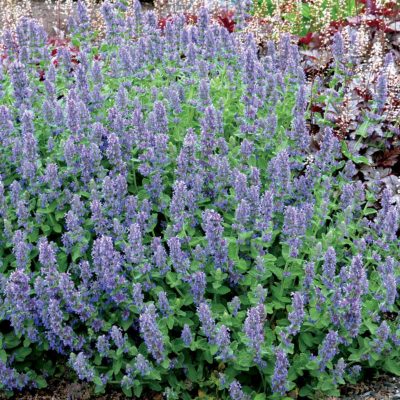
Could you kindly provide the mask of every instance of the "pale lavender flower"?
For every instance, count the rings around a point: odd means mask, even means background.
[[[273,393],[277,393],[284,396],[288,389],[287,386],[287,382],[289,363],[287,356],[284,350],[278,348],[275,352],[276,358],[275,366],[271,384]]]
[[[322,174],[328,171],[335,166],[340,155],[340,147],[339,140],[335,136],[331,128],[326,128],[320,145],[320,149],[316,155],[314,164],[317,169],[318,173]]]
[[[204,302],[202,302],[197,308],[197,314],[201,324],[202,330],[205,335],[210,343],[214,343],[215,338],[216,328],[215,321],[212,315],[210,308],[208,304]]]
[[[185,345],[189,347],[192,343],[193,339],[192,333],[188,324],[185,324],[182,330],[181,337]]]
[[[117,348],[126,351],[126,337],[123,336],[121,328],[117,327],[118,326],[113,325],[110,331],[110,336]]]
[[[213,210],[205,210],[202,215],[202,227],[205,233],[207,240],[207,251],[214,261],[214,265],[215,269],[220,268],[225,271],[228,258],[227,244],[223,236],[224,229],[222,225],[223,220],[220,214]]]
[[[153,357],[159,365],[163,361],[165,357],[164,352],[165,351],[164,346],[163,336],[158,326],[156,321],[157,315],[155,307],[152,303],[151,305],[146,306],[143,311],[139,318],[139,324],[141,336],[142,336],[146,345],[148,351]]]
[[[181,245],[181,240],[177,237],[173,237],[168,240],[168,244],[170,251],[170,257],[174,268],[179,274],[186,275],[189,267],[190,261],[187,254],[182,250]]]
[[[265,316],[264,305],[260,304],[259,305],[251,308],[247,312],[247,316],[245,320],[243,329],[248,341],[248,345],[254,354],[254,361],[261,367],[265,366],[265,363],[262,359],[261,349],[264,342],[264,326]]]
[[[132,286],[132,301],[135,306],[141,311],[143,309],[143,305],[144,297],[142,290],[142,285],[139,283],[134,283]]]
[[[382,311],[387,311],[391,309],[395,303],[397,296],[398,298],[397,285],[397,281],[395,276],[392,272],[388,274],[382,274],[381,277],[385,290],[385,302],[382,308]]]
[[[119,272],[121,268],[121,254],[115,250],[111,238],[107,236],[102,236],[94,241],[92,251],[92,256],[98,278],[101,288],[107,292],[112,292],[123,279]]]
[[[399,211],[398,207],[390,207],[383,220],[381,228],[382,236],[389,242],[394,242],[397,238],[397,232],[399,228],[400,222]]]
[[[171,219],[173,226],[173,232],[176,233],[180,232],[183,228],[184,221],[187,214],[186,210],[188,199],[189,194],[185,182],[181,181],[176,181],[173,188],[173,194],[170,205],[170,211]]]
[[[223,362],[227,361],[233,357],[232,351],[230,348],[230,343],[231,345],[230,338],[229,329],[225,325],[221,325],[217,330],[215,336],[215,343],[218,347],[218,355],[221,359]]]
[[[385,74],[381,73],[378,77],[377,83],[376,86],[376,92],[374,100],[375,100],[378,113],[382,113],[383,112],[386,102],[388,94],[388,86],[387,79]]]
[[[29,86],[29,80],[24,68],[24,65],[19,62],[14,62],[10,67],[10,74],[11,82],[13,86],[15,101],[15,105],[18,109],[23,104],[29,105],[29,100],[32,92]]]
[[[246,139],[244,139],[241,144],[240,150],[241,154],[242,155],[246,158],[245,159],[249,158],[254,152],[254,143]]]
[[[27,241],[26,233],[21,230],[17,230],[14,235],[13,240],[13,252],[16,259],[16,263],[18,268],[25,269],[30,261],[30,257],[29,257],[31,249],[31,245]]]
[[[31,341],[35,341],[38,334],[36,327],[29,327],[28,322],[36,320],[35,305],[35,300],[30,295],[30,284],[28,275],[20,269],[13,271],[13,272],[5,283],[4,291],[5,297],[4,304],[6,308],[7,315],[16,333],[27,334]]]
[[[96,347],[100,355],[104,357],[107,357],[109,353],[110,349],[110,345],[108,337],[106,335],[102,335],[97,338],[97,340]]]
[[[299,252],[300,247],[307,227],[307,216],[305,212],[304,213],[304,208],[300,208],[292,206],[287,206],[284,213],[284,225],[282,230],[285,240],[290,248],[290,257],[297,257]]]
[[[339,336],[337,332],[331,330],[326,336],[321,346],[318,354],[319,358],[319,364],[320,372],[324,370],[329,362],[333,359],[338,352]]]
[[[10,111],[6,106],[2,105],[0,107],[0,141],[4,146],[9,144],[9,142],[10,136],[14,128],[14,123],[13,125],[12,117]]]
[[[39,241],[39,261],[43,266],[48,267],[55,266],[57,262],[56,257],[56,250],[57,248],[55,244],[51,242],[49,243],[46,238],[42,237]]]
[[[142,233],[140,227],[138,223],[133,223],[130,227],[129,231],[129,235],[128,237],[129,243],[125,251],[128,262],[135,264],[140,264],[144,260],[144,256],[145,248],[142,242]]]
[[[204,117],[201,121],[201,134],[200,139],[202,157],[206,160],[211,156],[215,149],[216,143],[216,134],[222,131],[221,122],[221,116],[212,105],[205,109]]]
[[[246,198],[247,196],[247,178],[245,174],[237,170],[236,169],[233,182],[233,186],[235,191],[235,196],[237,201],[241,201],[241,200]]]
[[[343,378],[347,365],[342,357],[337,362],[335,366],[333,371],[334,381],[336,384],[339,383],[343,383]]]
[[[149,362],[142,354],[138,354],[136,357],[135,364],[136,369],[139,373],[141,376],[145,376],[151,371],[151,367]]]
[[[251,212],[250,206],[247,200],[243,199],[239,202],[239,203],[236,209],[235,214],[235,223],[233,226],[234,228],[239,230],[240,231],[245,231],[245,228],[249,221],[250,220]]]
[[[249,400],[249,396],[246,395],[243,391],[240,383],[236,380],[235,380],[230,384],[229,389],[229,394],[232,400]]]
[[[211,104],[210,89],[210,84],[209,80],[205,79],[201,79],[199,87],[199,97],[201,101],[203,106],[207,106]]]
[[[2,384],[3,389],[10,390],[15,390],[13,389],[22,390],[29,383],[30,379],[27,374],[18,373],[16,369],[9,367],[0,359],[0,381]]]
[[[361,256],[358,255],[353,258],[350,266],[342,268],[339,275],[340,281],[338,288],[335,292],[333,301],[334,307],[332,311],[337,323],[339,317],[344,326],[348,331],[351,337],[356,337],[358,333],[362,318],[361,314],[362,296],[368,292],[368,282],[365,269],[363,265]]]
[[[50,343],[50,347],[54,349],[62,349],[62,347],[59,347],[59,340],[65,348],[66,347],[75,348],[74,343],[76,339],[76,335],[71,326],[65,324],[60,302],[59,300],[52,298],[47,302],[47,309],[42,311],[42,320],[45,326],[48,330],[47,337]],[[36,291],[37,286],[35,286]]]
[[[158,307],[163,317],[170,315],[172,312],[166,293],[163,291],[162,291],[158,293]]]
[[[117,135],[113,133],[110,133],[107,138],[107,147],[106,152],[108,160],[109,160],[112,165],[117,167],[121,165],[122,163],[122,156],[121,147],[119,139]]]
[[[279,153],[270,161],[268,169],[269,175],[271,182],[271,187],[274,193],[279,193],[283,195],[287,195],[290,194],[291,170],[289,160],[289,156],[286,150],[284,150]]]
[[[88,357],[82,352],[80,352],[77,356],[73,353],[70,354],[69,363],[78,376],[80,380],[85,380],[89,382],[93,381],[94,377],[94,371],[93,367],[89,364]]]
[[[322,278],[324,284],[327,288],[332,289],[334,288],[334,279],[336,271],[336,253],[333,247],[329,247],[326,252],[324,258],[324,262],[322,268],[323,273]]]
[[[236,317],[239,310],[241,306],[241,302],[239,297],[237,296],[235,296],[228,304],[232,311],[232,315],[235,317]]]
[[[255,295],[257,302],[257,303],[261,304],[265,302],[268,293],[268,289],[264,288],[261,284],[258,284],[255,289]]]
[[[390,334],[390,328],[387,322],[383,321],[376,331],[376,337],[373,342],[372,348],[376,353],[381,354],[383,350],[388,343],[388,341]]]
[[[257,228],[261,231],[262,235],[263,241],[269,241],[272,235],[270,231],[272,227],[272,220],[274,208],[274,193],[271,191],[265,191],[264,195],[261,197],[258,209],[259,219],[257,224]]]
[[[363,368],[359,365],[355,365],[351,367],[350,366],[349,373],[350,375],[354,377],[358,377],[362,369]]]
[[[199,305],[204,299],[205,290],[207,285],[206,276],[204,272],[202,271],[198,271],[190,275],[189,280],[188,278],[190,285],[191,293],[193,297],[193,300],[196,305]]]
[[[294,335],[299,332],[304,319],[305,314],[304,309],[304,300],[303,296],[301,292],[294,292],[292,299],[292,304],[293,310],[288,314],[288,318],[290,325],[288,329],[288,334]]]
[[[167,253],[164,246],[163,246],[160,238],[158,237],[154,237],[151,245],[153,252],[153,262],[154,264],[160,272],[161,275],[165,275],[168,270],[169,270],[169,266],[167,264]]]

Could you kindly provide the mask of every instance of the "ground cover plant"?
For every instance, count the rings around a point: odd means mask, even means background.
[[[285,34],[277,45],[270,41],[262,57],[253,38],[212,23],[206,9],[200,10],[196,24],[187,24],[184,15],[166,21],[161,29],[154,12],[141,13],[140,4],[104,3],[102,11],[107,31],[102,42],[91,29],[84,4],[79,2],[72,38],[73,58],[67,45],[54,50],[40,26],[30,19],[22,19],[14,35],[6,32],[3,39],[4,62],[0,74],[0,208],[2,228],[0,232],[1,277],[0,294],[0,388],[9,395],[25,387],[45,387],[47,377],[73,372],[77,379],[89,381],[100,394],[110,385],[121,388],[128,396],[140,396],[146,389],[164,393],[167,398],[284,399],[290,391],[308,399],[337,394],[340,383],[356,381],[366,369],[376,369],[400,375],[400,329],[398,313],[399,255],[399,209],[394,191],[378,177],[368,185],[359,180],[356,165],[369,161],[341,139],[339,122],[315,108],[316,97],[326,108],[342,95],[338,88],[347,82],[341,49],[348,56],[337,35],[332,59],[322,88],[307,80],[298,46]],[[379,80],[371,82],[368,112],[378,121],[391,106],[387,77],[396,66],[393,57],[379,67]],[[354,121],[362,129],[362,117]]]

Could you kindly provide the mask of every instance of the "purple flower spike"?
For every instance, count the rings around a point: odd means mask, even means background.
[[[148,351],[153,357],[159,365],[165,358],[165,354],[164,343],[162,334],[157,324],[156,318],[157,316],[155,306],[152,304],[146,306],[142,314],[140,315],[139,320],[140,332],[145,342]]]
[[[247,316],[245,321],[243,330],[247,338],[249,347],[253,351],[254,355],[254,360],[261,368],[265,367],[266,363],[262,359],[262,353],[261,355],[262,346],[264,343],[264,323],[266,316],[265,317],[264,305],[260,304],[258,306],[251,308],[247,311]]]
[[[272,389],[273,393],[277,393],[284,396],[287,391],[287,380],[289,364],[288,358],[286,353],[281,349],[277,349],[275,353],[276,357],[276,361],[273,375],[272,380]]]
[[[322,344],[319,352],[319,356],[320,360],[319,363],[320,371],[324,370],[329,362],[333,359],[338,352],[339,336],[337,332],[333,331],[329,331],[324,340]]]

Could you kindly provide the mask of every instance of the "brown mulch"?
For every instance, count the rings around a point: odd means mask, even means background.
[[[106,394],[96,395],[93,392],[93,388],[90,384],[84,383],[70,382],[59,379],[51,379],[47,388],[38,390],[28,389],[16,394],[11,398],[8,399],[0,394],[0,400],[79,400],[132,400],[135,398],[127,398],[121,391],[115,390],[108,390]],[[162,400],[162,395],[160,394],[150,392],[141,396],[140,400]]]
[[[92,386],[86,383],[67,382],[66,380],[54,379],[49,382],[48,388],[37,390],[26,390],[15,395],[11,400],[125,400],[132,399],[125,396],[121,391],[115,390],[108,390],[106,394],[100,395],[93,394]],[[329,397],[325,400],[400,400],[400,377],[396,377],[385,375],[379,375],[371,379],[352,385],[349,384],[341,388],[341,397]],[[162,395],[158,393],[152,393],[150,392],[141,396],[140,400],[162,400]],[[4,400],[7,398],[0,396],[0,400]]]

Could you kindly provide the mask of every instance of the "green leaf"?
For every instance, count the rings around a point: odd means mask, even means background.
[[[102,386],[103,384],[103,383],[100,377],[99,376],[95,376],[93,380],[93,383],[98,386]]]
[[[376,214],[377,212],[377,210],[372,208],[367,208],[363,210],[363,211],[364,216],[373,215],[371,214]]]
[[[217,295],[218,294],[224,295],[230,292],[232,290],[228,287],[226,286],[223,286],[219,287],[216,291]]]
[[[369,121],[364,121],[357,129],[355,132],[355,135],[358,136],[365,138],[368,136],[368,127],[371,125]]]
[[[236,242],[234,243],[230,243],[228,247],[228,252],[230,259],[234,260],[238,260],[239,247],[237,243]]]
[[[15,358],[18,361],[23,361],[26,357],[27,356],[32,352],[32,349],[28,347],[22,347],[20,348],[19,348],[14,352]]]
[[[118,348],[116,352],[116,355],[119,357],[123,354],[124,350],[123,348]]]
[[[237,269],[241,272],[246,272],[248,268],[247,265],[246,261],[242,259],[240,259],[237,263]]]
[[[62,231],[62,226],[60,224],[56,223],[53,226],[53,228],[54,232],[59,233],[63,232]]]
[[[118,359],[114,361],[113,365],[113,369],[114,375],[117,375],[120,371],[122,367],[122,359]]]
[[[268,253],[262,257],[265,262],[274,262],[278,259],[275,256],[269,253]]]
[[[1,349],[0,352],[0,360],[4,363],[8,362],[7,361],[7,354],[5,350]]]
[[[283,270],[281,268],[274,266],[268,266],[268,269],[280,280],[282,280],[283,274]]]
[[[79,39],[76,37],[72,37],[71,42],[73,45],[74,46],[79,48],[81,44],[80,43]]]
[[[307,347],[312,347],[314,344],[313,338],[311,334],[305,332],[300,334],[300,340],[304,342],[305,343]]]
[[[312,397],[310,396],[315,394],[315,390],[314,392],[313,388],[308,385],[303,387],[302,387],[299,392],[300,397],[310,398]]]
[[[143,387],[142,386],[138,381],[135,381],[135,385],[133,390],[134,394],[136,397],[140,397],[141,396]]]
[[[175,321],[173,316],[170,316],[167,320],[167,325],[169,329],[169,330],[173,329],[174,325],[174,321]]]
[[[132,388],[129,388],[125,386],[122,386],[122,390],[124,394],[128,397],[132,397]],[[140,396],[140,394],[138,395],[135,393],[135,397],[136,396]]]
[[[332,381],[324,381],[321,385],[320,387],[322,391],[327,392],[331,392],[329,391],[335,390],[336,387],[335,386]]]
[[[12,332],[6,335],[5,336],[5,341],[4,339],[5,348],[9,348],[9,349],[17,347],[20,343],[20,339],[18,337],[14,336],[16,335]]]
[[[196,370],[193,364],[188,364],[187,367],[187,375],[189,379],[193,382],[196,382],[198,379],[198,375]]]
[[[400,363],[394,359],[386,358],[384,365],[384,368],[389,372],[395,375],[400,376]]]
[[[47,383],[46,379],[42,376],[38,376],[35,380],[36,383],[38,388],[41,389],[46,388],[48,386]]]

